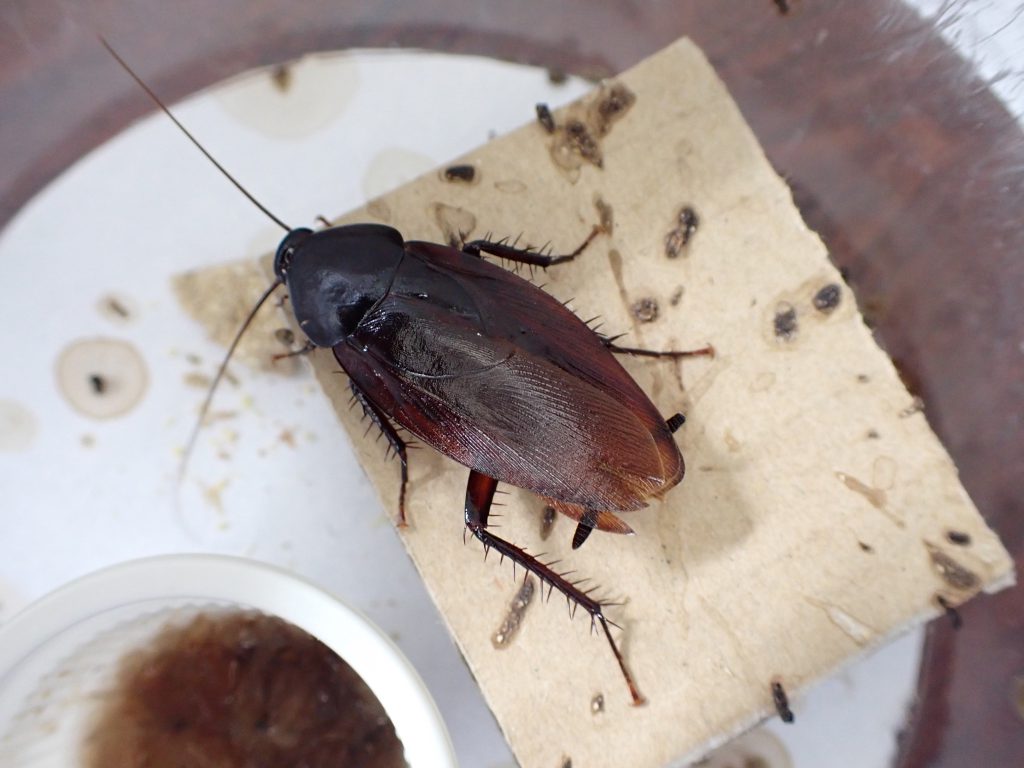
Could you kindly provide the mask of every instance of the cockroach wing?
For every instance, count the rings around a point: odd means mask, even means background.
[[[393,420],[442,453],[482,473],[549,498],[587,509],[617,511],[638,509],[676,483],[682,475],[682,459],[659,414],[594,333],[548,294],[503,269],[437,245],[451,264],[425,259],[408,245],[412,262],[395,279],[391,292],[372,309],[349,339],[333,348],[338,361],[368,398]],[[426,264],[431,270],[429,281],[416,271]]]

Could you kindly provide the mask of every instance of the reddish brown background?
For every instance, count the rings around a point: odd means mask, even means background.
[[[824,237],[837,264],[845,269],[869,321],[926,404],[928,418],[958,463],[965,486],[1019,563],[1024,566],[1024,416],[1024,227],[1024,141],[1019,126],[934,32],[893,0],[790,0],[792,11],[783,17],[770,0],[728,0],[650,3],[639,0],[520,0],[395,0],[373,4],[346,0],[297,2],[105,0],[89,3],[52,0],[6,0],[0,10],[0,225],[69,163],[152,108],[92,37],[95,30],[107,36],[169,102],[252,66],[284,61],[309,51],[374,46],[408,46],[492,56],[594,76],[622,70],[684,34],[702,46],[728,85],[777,168],[790,179],[805,218]],[[963,630],[941,620],[929,628],[919,701],[901,740],[900,766],[1010,766],[1024,762],[1024,595],[1018,588],[965,606]],[[458,119],[473,103],[439,105],[438,120]]]

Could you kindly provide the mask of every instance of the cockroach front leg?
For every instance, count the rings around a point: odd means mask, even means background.
[[[484,545],[485,551],[493,549],[521,566],[549,585],[549,589],[556,589],[585,610],[591,617],[592,623],[600,626],[607,639],[626,682],[634,704],[640,705],[646,702],[640,693],[611,634],[608,621],[603,614],[603,605],[574,583],[567,580],[564,576],[522,549],[496,536],[487,529],[490,508],[497,488],[498,480],[471,469],[467,487],[465,506],[465,523],[468,530]]]
[[[382,411],[375,406],[361,389],[350,379],[350,386],[353,396],[363,409],[363,413],[377,426],[388,441],[391,448],[400,461],[401,469],[401,483],[399,501],[399,527],[407,527],[405,508],[406,489],[408,480],[407,453],[407,445]]]
[[[309,341],[307,341],[302,347],[283,353],[276,354],[271,357],[271,361],[276,363],[281,360],[286,359],[305,356],[311,353],[317,349],[316,345]]]
[[[479,257],[482,252],[514,262],[544,268],[569,261],[579,256],[598,235],[605,231],[601,225],[595,225],[590,233],[576,249],[569,254],[553,255],[529,248],[519,248],[504,242],[496,242],[485,239],[475,240],[465,243],[462,249],[465,253]]]

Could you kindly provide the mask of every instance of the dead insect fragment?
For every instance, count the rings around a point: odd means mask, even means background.
[[[781,682],[776,680],[771,682],[771,690],[774,706],[781,720],[785,723],[790,724],[794,722],[795,717],[790,707],[787,694]]]
[[[925,543],[933,565],[940,576],[951,588],[961,591],[971,591],[979,587],[979,580],[976,574],[959,563],[937,546]]]
[[[563,69],[556,67],[551,67],[547,69],[548,80],[551,84],[558,85],[564,84],[568,79],[568,74]]]
[[[956,530],[948,530],[946,533],[946,538],[952,543],[961,546],[968,546],[971,542],[971,538],[968,533]]]
[[[291,68],[285,64],[280,64],[272,70],[270,74],[271,80],[275,87],[281,92],[287,92],[291,86],[292,78]]]
[[[91,388],[95,395],[101,395],[105,393],[108,387],[107,381],[101,374],[93,373],[88,376],[88,378]]]
[[[447,167],[443,172],[443,176],[446,181],[454,182],[472,183],[476,177],[476,168],[471,164],[458,164]]]
[[[677,225],[665,235],[665,253],[668,258],[677,258],[682,252],[698,229],[699,223],[699,217],[693,208],[689,206],[684,206],[677,215]]]
[[[574,150],[580,157],[598,167],[603,167],[603,159],[600,146],[585,123],[577,119],[572,119],[565,125],[566,141],[567,146]]]
[[[659,314],[659,307],[656,299],[649,297],[645,297],[635,301],[631,307],[631,311],[634,317],[639,321],[645,323],[652,322],[658,318]]]
[[[774,317],[773,324],[774,333],[777,338],[788,343],[796,338],[798,331],[797,313],[794,307],[787,303],[781,303],[777,309]]]
[[[542,103],[538,103],[535,107],[538,123],[550,134],[555,132],[556,126],[554,118],[547,104]]]
[[[524,619],[525,613],[534,596],[536,585],[535,578],[527,576],[517,591],[510,603],[506,614],[501,624],[491,637],[492,646],[499,650],[507,648],[518,632]]]
[[[599,138],[608,134],[613,123],[619,120],[626,114],[636,101],[636,95],[620,83],[615,83],[604,89],[592,107],[592,117],[590,121],[594,127],[594,131]]]
[[[555,509],[549,505],[543,507],[540,529],[540,538],[543,541],[548,539],[552,531],[557,518],[557,514]]]
[[[830,313],[839,305],[841,298],[841,290],[839,286],[833,282],[822,287],[815,295],[812,300],[813,306],[819,311],[825,313]]]

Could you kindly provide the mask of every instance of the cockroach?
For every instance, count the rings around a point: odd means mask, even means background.
[[[601,231],[599,226],[571,253],[554,255],[486,239],[467,242],[461,247],[405,240],[398,230],[381,224],[353,224],[317,230],[288,227],[244,189],[202,146],[105,40],[100,42],[196,147],[256,206],[286,232],[272,262],[276,279],[262,295],[230,346],[202,409],[205,413],[230,356],[251,319],[276,288],[286,286],[295,318],[308,340],[307,348],[330,348],[349,379],[352,395],[386,438],[400,463],[399,525],[404,525],[408,470],[405,431],[470,469],[463,513],[466,529],[484,545],[525,568],[586,612],[605,635],[636,705],[644,702],[612,634],[601,601],[546,563],[488,529],[492,502],[499,482],[531,490],[557,511],[578,522],[571,546],[580,547],[594,528],[626,535],[633,531],[618,515],[641,509],[679,483],[684,473],[684,461],[672,435],[683,422],[681,413],[665,419],[613,355],[619,353],[675,358],[712,352],[710,347],[694,352],[659,352],[616,346],[614,339],[598,334],[559,301],[529,281],[483,258],[486,254],[509,262],[544,268],[574,260]]]

